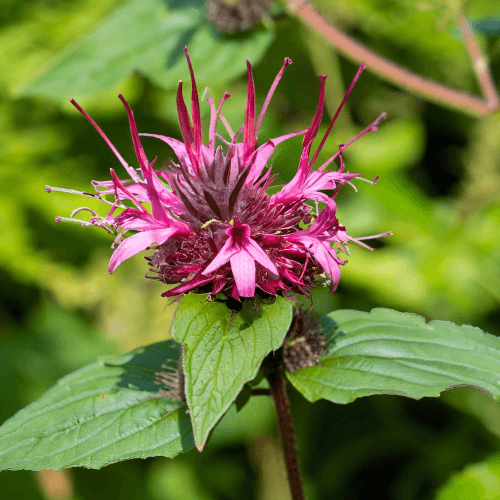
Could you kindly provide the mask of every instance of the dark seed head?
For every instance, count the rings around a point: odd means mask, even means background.
[[[319,359],[326,350],[326,339],[320,324],[316,319],[312,318],[308,312],[302,308],[296,308],[294,310],[292,323],[284,342],[283,349],[283,363],[287,372],[294,373],[300,369],[316,365]]]

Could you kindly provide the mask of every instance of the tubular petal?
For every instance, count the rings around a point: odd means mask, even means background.
[[[251,167],[247,178],[245,182],[246,186],[252,185],[259,177],[263,171],[267,164],[275,149],[275,145],[270,139],[265,144],[257,149],[253,158],[253,163]]]
[[[230,258],[239,250],[233,246],[233,241],[232,237],[229,237],[223,246],[211,262],[202,272],[203,275],[207,275],[215,271],[223,265],[230,261]]]
[[[161,135],[155,134],[144,133],[140,133],[139,136],[151,137],[159,139],[166,143],[174,152],[178,159],[180,163],[188,164],[191,168],[191,163],[187,154],[186,147],[184,143],[176,139]]]
[[[192,67],[191,60],[188,54],[187,46],[185,46],[184,50],[187,60],[189,68],[191,78],[192,86],[192,114],[193,130],[194,140],[195,154],[199,156],[202,139],[201,120],[199,101],[195,79],[194,72]]]
[[[279,274],[278,270],[275,265],[264,251],[253,239],[249,238],[249,239],[244,248],[252,258],[264,267],[276,275]]]
[[[190,122],[188,112],[183,98],[182,89],[182,80],[179,84],[176,98],[179,121],[180,126],[185,145],[186,151],[193,168],[196,173],[198,172],[198,163],[195,155],[192,149],[193,143],[194,143],[193,132]]]
[[[354,86],[362,72],[366,67],[366,65],[362,64],[361,65],[351,83],[346,93],[333,118],[332,119],[326,132],[310,164],[310,168],[311,168],[318,156],[337,118]]]
[[[124,261],[155,243],[163,243],[180,230],[176,227],[169,227],[171,228],[149,230],[141,232],[127,238],[123,241],[120,244],[114,252],[110,260],[108,270],[110,274]]]
[[[310,127],[305,135],[303,143],[304,148],[310,148],[312,142],[316,136],[321,122],[324,107],[325,89],[325,85],[327,76],[320,75],[320,80],[321,78],[319,100],[316,112]]]
[[[196,276],[187,282],[173,288],[161,294],[162,297],[170,297],[175,296],[186,293],[200,286],[202,286],[212,281],[211,277],[206,278],[202,276],[199,272]]]
[[[127,171],[131,177],[134,181],[139,182],[140,180],[136,173],[134,169],[130,167],[110,141],[100,127],[96,123],[78,104],[74,99],[69,100],[78,110],[93,126],[101,136],[113,152],[122,165]]]
[[[255,259],[243,248],[230,257],[231,268],[240,297],[252,297],[255,293]]]
[[[288,57],[285,57],[284,63],[281,69],[275,79],[269,91],[265,101],[258,118],[255,133],[257,135],[259,129],[264,116],[271,99],[284,72],[288,65],[292,64],[292,60]]]
[[[367,133],[371,131],[376,131],[378,124],[382,121],[387,117],[386,113],[382,113],[370,126],[366,128],[359,134],[342,146],[344,147],[340,150],[322,165],[318,170],[323,170],[333,161],[340,155],[343,150],[344,150],[350,145],[356,141],[361,137]]]
[[[128,116],[132,139],[136,155],[143,174],[143,177],[148,169],[149,162],[146,156],[140,140],[136,125],[131,108],[120,93],[118,96],[124,105]]]
[[[248,158],[253,153],[256,144],[255,127],[255,91],[252,70],[251,64],[247,60],[248,78],[248,82],[247,99],[245,117],[243,132],[243,139],[244,147],[243,151],[244,159]]]
[[[145,174],[145,179],[147,183],[148,198],[150,200],[153,217],[165,223],[168,223],[168,219],[167,215],[155,186],[155,180],[159,181],[158,180],[154,171],[152,167],[154,163],[153,161],[151,164],[149,164]]]
[[[119,179],[113,169],[109,169],[112,176],[115,186],[121,190],[128,198],[130,200],[142,211],[146,213],[147,213],[147,211],[143,206],[134,196],[125,186]]]

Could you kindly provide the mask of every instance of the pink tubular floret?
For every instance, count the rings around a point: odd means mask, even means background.
[[[193,151],[194,140],[192,127],[191,126],[187,109],[182,94],[182,81],[179,83],[177,95],[177,107],[180,127],[186,149],[186,152],[189,158],[192,167],[197,174],[199,171],[198,160]]]
[[[133,180],[137,181],[140,180],[139,179],[134,169],[129,166],[122,157],[98,125],[94,121],[77,103],[74,99],[69,100],[80,112],[88,120],[101,136],[113,152],[122,165],[127,171]]]
[[[255,128],[255,91],[252,70],[251,64],[247,60],[248,78],[248,86],[246,107],[244,124],[243,129],[243,157],[245,161],[255,150],[256,141]]]
[[[131,108],[121,94],[117,95],[124,105],[127,113],[133,143],[135,152],[144,177],[148,169],[149,162],[145,154],[138,132]]]
[[[201,122],[201,118],[198,94],[195,79],[194,73],[189,55],[187,46],[185,46],[184,51],[186,55],[190,73],[192,85],[192,113],[193,131],[195,155],[199,156],[202,141]]]
[[[312,160],[311,160],[309,168],[311,168],[317,158],[319,154],[339,115],[346,101],[354,86],[362,72],[366,67],[363,63],[358,70],[349,87],[345,94],[343,99],[332,119],[326,132]]]
[[[265,101],[258,118],[255,133],[257,135],[264,116],[268,106],[275,91],[283,75],[285,70],[288,65],[292,64],[292,60],[288,57],[285,57],[283,66],[276,77],[269,91]]]
[[[377,127],[380,123],[382,121],[387,117],[386,113],[382,113],[370,126],[366,128],[352,139],[342,146],[343,151],[345,149],[360,138],[367,133],[371,131],[376,131]],[[328,160],[324,164],[320,166],[318,170],[323,170],[339,156],[340,150]]]
[[[340,279],[341,267],[347,263],[338,256],[339,252],[349,252],[348,243],[353,242],[370,249],[363,241],[393,234],[388,232],[374,236],[352,238],[337,217],[337,205],[334,199],[340,188],[357,178],[363,180],[358,173],[348,173],[345,168],[343,153],[348,146],[368,132],[376,130],[384,114],[348,143],[339,146],[338,152],[316,170],[312,169],[338,116],[364,67],[359,68],[311,160],[312,144],[318,133],[323,116],[326,76],[321,76],[317,108],[309,128],[257,143],[257,135],[274,94],[286,68],[292,61],[287,57],[272,84],[256,120],[256,98],[252,66],[247,60],[248,84],[243,124],[235,134],[222,112],[222,106],[230,94],[225,93],[217,107],[212,97],[206,98],[211,110],[207,144],[203,143],[200,104],[192,61],[185,46],[185,53],[191,81],[191,114],[186,107],[181,80],[177,89],[176,102],[182,141],[158,134],[139,133],[132,110],[123,96],[119,95],[127,113],[132,141],[139,169],[130,167],[96,123],[75,101],[71,101],[103,138],[131,178],[123,180],[110,168],[111,180],[92,181],[96,194],[46,186],[46,192],[61,191],[95,198],[111,206],[104,218],[87,207],[76,209],[69,218],[57,217],[56,222],[66,221],[98,226],[116,235],[113,245],[117,245],[111,257],[108,270],[111,274],[125,260],[146,249],[154,253],[148,260],[154,278],[174,287],[161,295],[172,296],[192,291],[214,295],[222,293],[237,300],[259,294],[276,295],[308,294],[319,277],[335,291]],[[266,192],[277,175],[269,164],[278,144],[298,135],[303,135],[302,150],[294,178],[272,196]],[[177,158],[163,168],[155,171],[156,158],[149,162],[140,137],[158,138],[172,149]],[[219,117],[229,136],[228,141],[216,133]],[[336,171],[325,170],[339,156],[340,168]],[[74,217],[82,210],[90,213],[88,222]]]

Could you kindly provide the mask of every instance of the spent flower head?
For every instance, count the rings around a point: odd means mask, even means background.
[[[312,168],[336,119],[364,66],[359,69],[317,150],[311,159],[311,146],[318,132],[324,107],[326,76],[321,76],[318,106],[311,126],[306,130],[271,139],[257,146],[258,132],[270,100],[286,68],[292,61],[287,57],[273,83],[258,117],[255,110],[255,95],[252,67],[248,61],[248,87],[244,124],[237,133],[233,132],[222,112],[222,105],[229,95],[225,94],[217,108],[212,98],[207,99],[211,109],[208,144],[203,144],[199,99],[192,65],[186,47],[185,51],[192,81],[191,118],[184,101],[181,81],[177,93],[177,109],[183,141],[156,134],[139,134],[131,109],[123,97],[119,95],[126,109],[139,168],[135,169],[125,161],[101,129],[75,101],[71,101],[101,135],[122,165],[129,178],[124,180],[111,169],[111,181],[91,181],[97,194],[47,187],[47,191],[59,190],[97,198],[111,207],[104,217],[85,207],[76,209],[70,218],[56,217],[57,223],[63,220],[95,225],[117,235],[109,267],[110,274],[125,260],[144,250],[154,250],[154,254],[147,258],[154,279],[177,285],[162,294],[171,297],[191,291],[215,294],[222,293],[235,299],[254,296],[257,290],[272,296],[297,293],[307,295],[319,276],[335,290],[340,280],[340,266],[346,264],[337,253],[348,252],[348,242],[353,241],[369,248],[362,240],[387,235],[391,233],[357,239],[350,237],[337,218],[335,197],[341,186],[361,175],[345,171],[342,151],[367,132],[376,130],[384,114],[348,143],[339,147],[339,151],[316,170]],[[302,152],[295,176],[274,195],[267,192],[276,176],[268,164],[278,144],[296,135],[303,135]],[[155,159],[149,160],[141,143],[141,135],[161,139],[171,147],[178,159],[155,171]],[[77,220],[74,216],[83,209],[91,212],[90,221]],[[216,132],[219,118],[229,135],[228,141]],[[341,169],[327,172],[326,167],[338,156]],[[334,190],[330,197],[324,190]]]

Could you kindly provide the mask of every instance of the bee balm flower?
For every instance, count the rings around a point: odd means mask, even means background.
[[[155,134],[139,134],[131,109],[123,97],[119,96],[126,108],[139,169],[129,166],[99,127],[76,102],[72,102],[102,136],[131,178],[123,181],[111,168],[111,181],[92,181],[97,194],[47,187],[47,191],[56,190],[76,193],[97,198],[110,205],[109,214],[100,217],[92,210],[89,222],[73,217],[84,208],[77,209],[70,218],[58,217],[56,221],[66,220],[99,226],[118,235],[113,243],[117,245],[109,264],[110,274],[125,260],[146,249],[154,249],[154,255],[148,259],[154,278],[176,286],[165,292],[163,296],[172,296],[194,291],[212,294],[223,293],[236,299],[253,296],[257,289],[269,295],[301,293],[307,296],[318,276],[329,279],[335,291],[340,278],[340,267],[346,263],[337,255],[339,251],[348,252],[347,242],[354,241],[366,246],[361,240],[390,234],[355,239],[350,237],[337,218],[334,198],[341,186],[360,175],[344,171],[342,151],[365,133],[376,130],[384,114],[350,142],[340,147],[336,154],[316,170],[311,169],[339,113],[363,68],[358,71],[314,156],[310,159],[312,143],[318,132],[324,107],[325,76],[321,77],[318,107],[311,125],[307,130],[268,140],[257,147],[258,130],[275,89],[291,59],[286,59],[269,92],[259,115],[256,120],[254,83],[251,66],[248,62],[248,89],[244,123],[238,134],[232,131],[221,110],[229,94],[224,95],[217,109],[212,99],[207,99],[212,111],[207,144],[203,143],[199,100],[192,64],[185,48],[192,83],[191,118],[184,101],[180,81],[177,94],[177,108],[183,141]],[[268,163],[278,144],[296,135],[304,135],[302,152],[296,176],[273,196],[267,193],[275,177]],[[142,146],[141,135],[160,139],[171,147],[178,159],[161,170],[154,170],[155,160],[149,161]],[[216,133],[219,117],[229,134],[229,141]],[[338,156],[341,164],[339,171],[327,171],[326,167]],[[333,190],[333,195],[324,194],[324,190]],[[236,142],[243,131],[243,142]],[[216,148],[217,138],[223,143]]]

